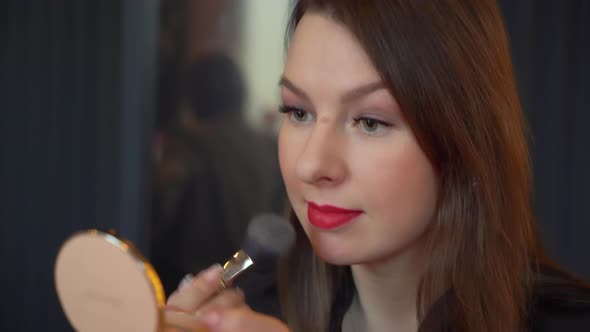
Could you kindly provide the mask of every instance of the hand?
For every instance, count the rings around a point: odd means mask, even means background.
[[[280,321],[272,317],[260,314],[253,311],[245,304],[243,292],[238,289],[223,289],[220,279],[223,271],[220,265],[215,265],[200,273],[195,277],[183,279],[179,287],[169,298],[165,310],[165,320],[168,328],[175,327],[176,329],[165,331],[197,331],[230,332],[236,331],[287,332],[288,328]]]
[[[279,320],[273,317],[257,313],[246,306],[244,307],[232,308],[214,309],[209,311],[203,315],[203,321],[207,326],[211,332],[233,332],[237,331],[246,332],[289,332],[289,328]]]

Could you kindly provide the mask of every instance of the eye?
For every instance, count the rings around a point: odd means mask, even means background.
[[[279,107],[279,112],[282,113],[288,114],[290,120],[297,123],[305,123],[313,120],[313,115],[309,112],[297,107],[284,105]]]
[[[364,132],[369,135],[374,136],[378,136],[384,134],[387,129],[392,125],[383,121],[368,117],[359,117],[354,120],[356,125]]]

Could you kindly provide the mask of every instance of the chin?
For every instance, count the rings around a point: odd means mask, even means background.
[[[304,223],[303,227],[308,239],[315,254],[324,261],[330,264],[341,266],[362,263],[366,258],[363,251],[358,248],[367,248],[359,243],[358,239],[358,235],[354,236],[355,232],[351,232],[350,229],[342,230],[334,232],[328,232],[318,231],[308,223]]]
[[[315,254],[319,257],[324,261],[330,264],[340,266],[345,266],[362,263],[364,261],[362,256],[360,258],[360,253],[351,246],[342,246],[342,242],[340,245],[331,245],[328,243],[326,243],[330,241],[312,241],[311,244]]]

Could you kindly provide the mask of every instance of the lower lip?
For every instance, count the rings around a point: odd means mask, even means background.
[[[307,215],[309,220],[311,224],[318,228],[326,230],[330,230],[335,229],[350,223],[363,212],[361,211],[353,211],[331,212],[323,212],[309,204],[308,203]]]

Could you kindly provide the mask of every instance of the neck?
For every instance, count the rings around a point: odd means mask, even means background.
[[[423,271],[422,258],[415,250],[379,261],[366,264],[352,265],[351,268],[354,281],[357,292],[355,298],[347,315],[351,324],[358,329],[362,326],[364,331],[391,331],[394,326],[396,331],[418,331],[418,325],[416,305],[418,285]]]

